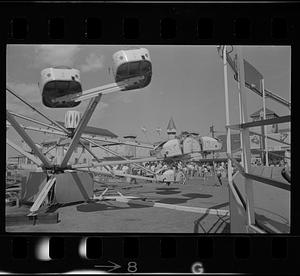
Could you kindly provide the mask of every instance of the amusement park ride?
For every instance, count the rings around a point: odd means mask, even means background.
[[[36,172],[31,177],[39,180],[40,186],[35,188],[36,193],[28,215],[36,215],[43,203],[51,203],[53,200],[58,203],[67,203],[79,201],[104,200],[108,187],[98,198],[94,194],[92,173],[108,175],[114,177],[126,177],[161,182],[167,182],[161,172],[154,172],[139,164],[144,162],[159,161],[169,162],[191,160],[194,153],[206,153],[220,150],[222,145],[217,139],[195,135],[188,135],[171,139],[156,146],[132,141],[120,141],[120,139],[95,137],[83,133],[91,117],[103,95],[116,92],[124,93],[129,90],[145,88],[151,82],[152,72],[152,65],[148,49],[141,48],[130,50],[123,50],[116,52],[113,56],[113,71],[115,82],[88,90],[82,90],[79,70],[63,66],[41,70],[41,79],[39,84],[43,104],[50,108],[70,108],[78,106],[82,101],[91,100],[82,116],[76,111],[67,111],[65,118],[65,127],[59,124],[38,110],[8,87],[5,89],[51,123],[47,124],[14,112],[6,110],[7,125],[13,127],[32,150],[34,154],[29,153],[7,138],[6,143],[29,159],[42,169],[42,172]],[[268,97],[291,109],[290,102],[265,89],[256,87],[251,82],[245,73],[246,67],[254,72],[253,68],[243,60],[241,47],[237,47],[237,58],[233,61],[226,46],[219,46],[218,51],[223,60],[226,114],[227,150],[228,166],[228,182],[231,225],[231,233],[265,233],[257,224],[255,217],[253,181],[267,184],[268,193],[277,193],[272,187],[283,189],[282,195],[287,196],[290,190],[289,183],[258,175],[253,172],[250,162],[251,158],[249,139],[249,128],[259,126],[290,122],[290,115],[272,119],[266,119],[255,122],[247,122],[246,101],[244,96],[246,87],[263,98]],[[63,147],[54,161],[50,161],[47,157],[35,143],[25,130],[53,134],[70,141],[66,153]],[[234,78],[238,83],[240,118],[240,125],[230,125],[227,74],[227,63],[234,72]],[[115,143],[124,144],[139,147],[145,147],[151,150],[151,156],[147,158],[135,159],[128,159],[105,147]],[[69,160],[74,150],[80,144],[98,161],[92,164],[83,164],[69,165]],[[240,131],[242,165],[234,159],[231,150],[231,129]],[[133,164],[153,176],[149,177],[124,173],[114,170],[110,166],[120,164]],[[124,160],[118,161],[103,161],[99,159],[92,149],[86,146],[87,142]],[[21,125],[16,121],[15,116],[46,127],[42,128]],[[239,171],[232,175],[232,162]],[[244,187],[245,198],[241,197],[240,186]],[[242,179],[241,183],[237,185],[237,179]],[[173,182],[178,181],[177,177],[173,177]],[[105,170],[95,169],[99,167],[105,168]],[[30,185],[30,177],[26,183]],[[99,144],[105,141],[105,145]],[[126,197],[119,193],[120,197]],[[267,138],[262,134],[258,134]]]
[[[33,151],[34,155],[25,151],[7,138],[7,144],[27,157],[43,170],[39,172],[42,183],[39,188],[39,192],[35,198],[34,203],[30,209],[30,215],[35,215],[43,203],[47,201],[50,191],[54,192],[55,202],[64,203],[82,200],[88,201],[93,199],[93,181],[89,173],[109,175],[113,177],[125,177],[162,182],[170,181],[160,172],[154,172],[139,164],[145,162],[163,160],[170,161],[184,158],[189,158],[191,153],[216,150],[220,149],[220,143],[215,139],[208,137],[200,137],[196,139],[188,137],[180,140],[176,138],[161,144],[156,147],[146,144],[115,139],[94,137],[82,134],[103,95],[115,92],[125,93],[125,91],[143,88],[150,84],[152,73],[152,64],[148,50],[144,48],[129,50],[123,50],[116,52],[113,56],[113,71],[115,82],[88,90],[82,90],[79,70],[65,66],[42,69],[39,85],[42,97],[42,103],[49,108],[72,108],[77,106],[83,101],[91,99],[82,117],[78,111],[68,111],[65,116],[65,127],[59,124],[42,113],[8,87],[5,89],[50,122],[52,124],[46,124],[25,116],[6,110],[7,126],[13,126],[18,133]],[[56,159],[51,162],[25,131],[26,130],[35,131],[57,135],[63,139],[72,139],[65,153],[63,147]],[[119,143],[152,149],[155,155],[148,158],[130,160],[107,148],[98,142]],[[88,164],[69,165],[68,162],[74,150],[80,144],[98,161],[92,165]],[[123,173],[112,169],[111,165],[133,164],[154,177],[147,177]],[[118,161],[101,161],[89,147],[85,146],[86,141],[124,160]],[[15,116],[47,127],[47,129],[21,125],[16,121]],[[179,179],[173,175],[173,183]],[[106,170],[94,169],[100,166]]]

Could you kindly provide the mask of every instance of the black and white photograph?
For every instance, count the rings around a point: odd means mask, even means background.
[[[116,45],[8,44],[6,50],[6,155],[5,232],[30,233],[46,232],[77,233],[155,233],[234,234],[238,233],[255,234],[286,234],[291,232],[291,198],[290,194],[291,178],[291,46],[189,45]]]

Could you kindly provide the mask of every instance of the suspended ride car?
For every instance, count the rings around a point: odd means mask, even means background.
[[[148,49],[142,48],[139,49],[127,50],[123,50],[116,52],[113,56],[113,72],[115,79],[116,83],[135,77],[142,77],[141,79],[130,85],[126,86],[124,90],[128,90],[137,89],[145,87],[150,83],[152,75],[152,65]]]
[[[42,96],[42,101],[45,106],[52,108],[69,108],[77,106],[80,104],[80,101],[76,102],[74,101],[68,100],[61,102],[56,101],[56,98],[69,95],[78,94],[82,93],[82,88],[80,78],[80,71],[76,69],[65,66],[59,66],[51,68],[47,68],[41,71],[41,77],[40,81],[39,86]]]

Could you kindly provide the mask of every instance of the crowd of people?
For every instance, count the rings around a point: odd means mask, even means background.
[[[269,160],[269,166],[272,167],[285,167],[287,166],[287,162],[283,160],[277,160],[279,159],[271,160],[273,159]],[[261,159],[256,159],[251,162],[251,165],[256,166],[262,166],[262,162]]]
[[[181,171],[185,174],[186,177],[201,177],[206,180],[208,176],[212,176],[213,174],[220,173],[222,177],[226,177],[227,171],[227,162],[214,162],[214,167],[213,164],[208,162],[204,163],[194,162],[193,161],[189,162],[175,161],[171,162],[161,161],[155,161],[153,162],[145,162],[141,164],[145,169],[142,168],[133,164],[129,165],[118,165],[114,166],[114,170],[122,171],[123,173],[144,176],[149,177],[153,175],[153,173],[157,173],[172,169],[176,172]]]
[[[216,176],[220,185],[222,185],[222,178],[228,178],[228,162],[224,161],[221,162],[217,161],[213,162],[177,161],[154,161],[152,162],[148,162],[140,163],[140,165],[134,164],[130,164],[116,165],[112,167],[113,170],[121,172],[124,174],[133,175],[137,175],[147,177],[153,177],[154,174],[162,174],[169,171],[173,171],[175,176],[179,171],[183,173],[186,179],[197,178],[201,178],[205,180],[212,176]],[[286,162],[282,161],[275,163],[270,163],[269,166],[275,166],[286,167]],[[263,164],[258,160],[253,160],[251,163],[252,166],[260,166]],[[237,169],[232,162],[232,174],[237,173]]]

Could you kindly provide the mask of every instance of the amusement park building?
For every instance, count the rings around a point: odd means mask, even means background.
[[[269,160],[276,163],[278,161],[284,159],[289,163],[290,159],[284,157],[290,157],[290,150],[291,146],[286,145],[291,143],[291,136],[290,128],[285,128],[279,129],[278,124],[266,126],[266,133],[268,137],[287,143],[288,144],[284,144],[270,139],[267,140],[267,147],[269,154]],[[262,153],[263,141],[260,136],[253,133],[251,131],[261,134],[263,129],[260,127],[254,127],[250,129],[250,143],[252,159],[262,159]],[[231,134],[231,145],[232,151],[238,150],[241,147],[240,142],[240,134]],[[226,140],[226,135],[220,135],[217,137],[222,143],[222,148],[220,152],[216,154],[216,157],[222,157],[226,155],[227,147]],[[262,109],[260,109],[249,116],[253,121],[262,120]],[[274,118],[279,117],[276,113],[266,108],[266,119],[270,119]],[[240,157],[241,153],[237,151],[236,155]]]
[[[43,142],[39,144],[36,144],[49,159],[55,161],[56,155],[57,157],[58,144],[66,151],[70,143],[71,139],[60,139],[56,138]],[[120,143],[96,142],[100,145],[106,146],[106,148],[113,151],[119,155],[124,157],[129,158],[139,157],[139,155],[143,154],[142,149],[129,145],[125,145]],[[88,163],[96,161],[96,159],[80,144],[74,151],[69,161],[69,164]],[[121,140],[118,136],[109,130],[95,127],[87,126],[83,133],[93,137],[112,139],[116,139]],[[85,146],[92,150],[99,159],[110,160],[121,159],[106,151],[87,142],[86,141]],[[21,165],[26,167],[35,166],[27,157],[20,155],[8,158],[8,163],[10,164]],[[135,142],[136,136],[134,135],[127,135],[122,138],[122,141],[128,141]],[[23,149],[28,152],[33,153],[30,147],[23,141],[22,146]],[[58,122],[59,124],[64,125],[62,122]]]
[[[121,156],[128,158],[136,157],[136,147],[119,143],[97,142],[97,144],[104,146],[109,150],[111,150]],[[70,159],[69,164],[88,163],[93,162],[97,160],[81,145],[77,145],[79,146],[75,149]],[[109,130],[95,127],[87,126],[82,134],[87,134],[92,137],[105,138],[110,138],[119,139],[120,137],[110,131]],[[93,151],[96,156],[100,159],[110,160],[115,159],[120,159],[112,154],[100,148],[95,146],[90,143],[86,142],[85,146]],[[57,140],[50,140],[52,141],[42,142],[43,153],[48,151],[47,156],[52,159],[56,156],[57,145]],[[136,136],[133,135],[123,136],[123,141],[135,141]],[[71,140],[69,139],[60,142],[60,145],[63,145],[65,152],[69,145]],[[63,125],[62,121],[57,123]]]

